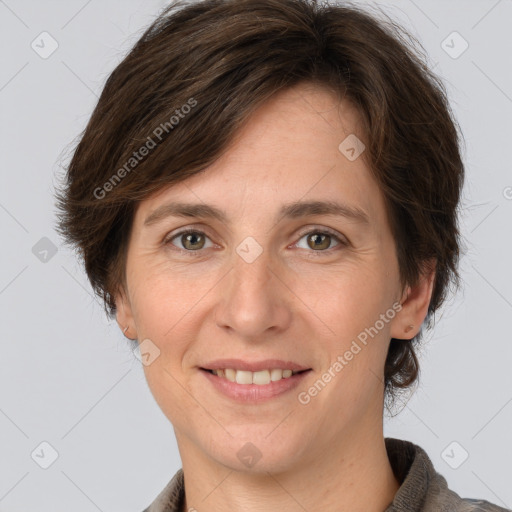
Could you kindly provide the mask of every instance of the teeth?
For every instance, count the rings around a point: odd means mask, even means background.
[[[211,371],[218,376],[239,384],[250,384],[265,385],[282,379],[283,378],[288,378],[292,375],[298,373],[297,371],[277,369],[265,370],[255,372],[231,369],[220,369]]]
[[[232,369],[225,369],[224,372],[225,376],[229,381],[234,382],[235,382],[236,376],[236,371]],[[221,369],[220,371],[222,371]],[[215,370],[214,371],[215,373]],[[218,373],[217,374],[218,376]]]
[[[270,373],[270,377],[271,381],[275,381],[280,380],[283,376],[283,370],[279,369],[272,369]]]
[[[252,384],[253,376],[253,372],[247,371],[242,371],[238,370],[237,372],[236,370],[236,382],[240,384]]]
[[[252,381],[253,384],[263,385],[268,384],[271,382],[271,376],[268,370],[261,370],[263,371],[253,372],[255,373],[250,372],[246,372],[250,374],[252,373]]]

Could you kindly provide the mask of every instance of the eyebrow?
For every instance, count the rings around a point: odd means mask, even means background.
[[[319,215],[327,215],[344,217],[365,224],[370,224],[369,217],[367,213],[358,207],[344,204],[332,201],[313,201],[305,202],[298,201],[283,205],[277,215],[276,220],[282,217],[293,219],[310,216]],[[150,226],[157,223],[170,216],[189,218],[214,218],[225,224],[231,223],[226,213],[220,209],[212,205],[197,203],[198,204],[190,203],[172,202],[174,203],[165,204],[155,209],[144,221],[144,226]]]

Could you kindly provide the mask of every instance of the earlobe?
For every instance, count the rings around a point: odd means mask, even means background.
[[[427,314],[433,291],[436,267],[435,262],[431,261],[423,268],[427,269],[421,274],[416,285],[407,287],[401,302],[402,308],[393,321],[391,328],[391,337],[398,339],[411,339],[418,334],[420,328]]]
[[[124,291],[120,290],[115,296],[116,312],[116,320],[121,330],[126,337],[130,339],[135,339],[137,338],[135,326],[133,319],[133,316],[130,303]]]

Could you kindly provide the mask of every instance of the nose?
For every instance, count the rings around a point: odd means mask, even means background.
[[[291,322],[293,295],[286,283],[286,277],[276,264],[268,255],[268,251],[263,250],[255,259],[245,257],[235,252],[232,268],[224,278],[219,288],[219,300],[216,306],[215,318],[217,327],[228,330],[242,338],[254,341],[267,339],[270,333],[276,334],[282,332],[288,328]]]

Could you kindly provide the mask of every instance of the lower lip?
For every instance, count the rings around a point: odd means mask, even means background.
[[[310,372],[310,370],[295,374],[287,378],[283,378],[277,381],[272,381],[268,384],[263,385],[251,384],[240,384],[230,381],[224,377],[219,377],[206,370],[202,369],[200,370],[216,389],[228,397],[240,402],[253,403],[258,403],[283,394],[297,387]]]

